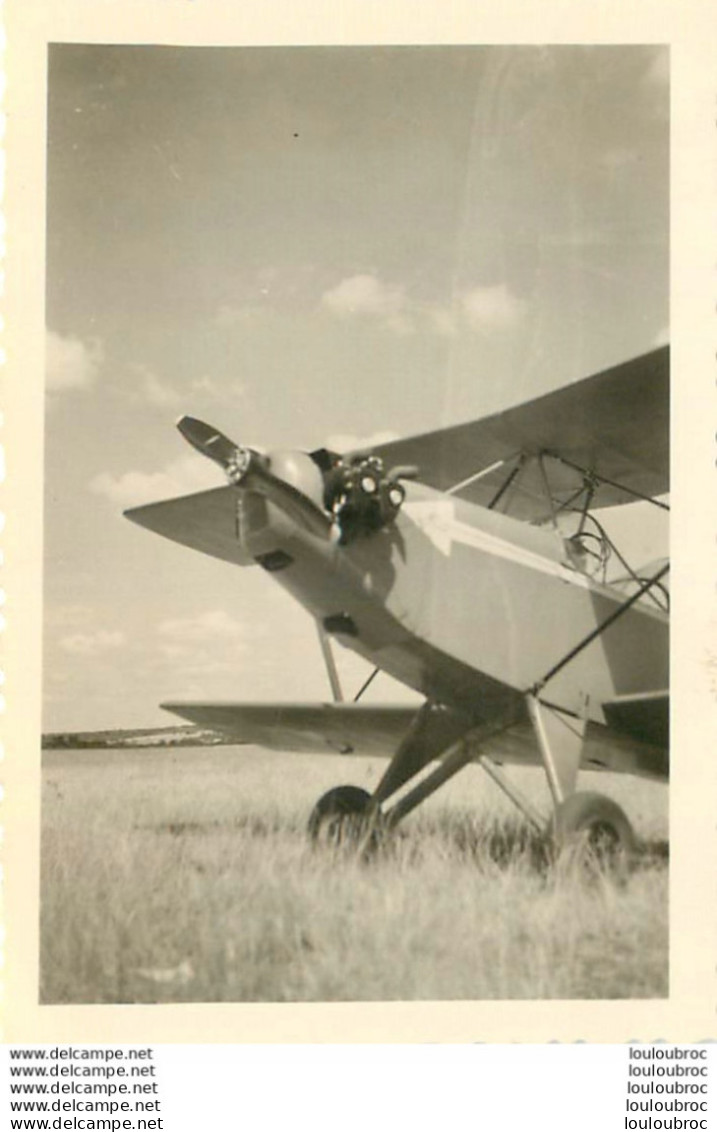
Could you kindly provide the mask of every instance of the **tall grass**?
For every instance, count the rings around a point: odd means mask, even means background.
[[[634,781],[619,786],[642,835],[654,848],[623,886],[592,882],[544,868],[539,846],[474,767],[409,819],[389,849],[366,862],[309,847],[304,832],[309,807],[320,792],[346,778],[370,786],[381,769],[374,762],[351,760],[348,770],[339,759],[274,756],[246,749],[53,755],[46,758],[42,855],[41,944],[41,999],[44,1003],[274,1001],[659,997],[667,994],[667,873],[661,853],[666,822],[663,791]]]

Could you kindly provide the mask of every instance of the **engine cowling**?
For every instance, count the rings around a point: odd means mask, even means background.
[[[323,509],[324,481],[320,470],[308,454],[297,450],[274,450],[266,454],[266,467],[272,476],[290,485],[312,501],[318,508]]]

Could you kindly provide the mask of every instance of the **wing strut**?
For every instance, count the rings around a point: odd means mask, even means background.
[[[331,643],[329,638],[319,621],[316,621],[317,629],[321,649],[328,676],[334,702],[342,704],[345,700]],[[357,704],[363,695],[380,671],[380,668],[375,668],[370,674],[354,697],[353,702]]]
[[[380,668],[376,667],[370,674],[354,697],[353,698],[353,703],[358,703],[363,695],[380,671]]]
[[[465,478],[446,489],[446,494],[453,494],[457,493],[486,476],[496,471],[507,462],[504,458],[492,463],[487,467]]]
[[[319,641],[331,689],[334,702],[339,703],[344,702],[344,698],[339,676],[330,641],[319,621],[316,622]]]
[[[603,475],[592,472],[578,464],[573,462],[556,452],[547,451],[543,454],[554,459],[565,466],[584,475],[593,479],[596,485],[603,485],[614,488],[631,496],[636,500],[650,503],[662,510],[670,512],[670,505],[653,496],[642,493],[631,487],[613,480]]]
[[[529,690],[530,694],[537,697],[547,683],[557,675],[562,669],[630,608],[649,590],[658,584],[664,575],[669,571],[670,566],[667,562],[655,575],[641,582],[639,588],[623,602],[602,622],[576,645],[541,678]]]

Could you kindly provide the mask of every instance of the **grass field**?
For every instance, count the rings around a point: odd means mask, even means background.
[[[158,751],[46,752],[44,762],[41,918],[41,1001],[47,1003],[499,999],[662,997],[667,994],[667,788],[635,779],[585,775],[582,787],[610,792],[627,810],[647,848],[636,870],[622,887],[541,869],[535,844],[500,793],[477,768],[469,767],[404,823],[391,850],[366,863],[310,849],[304,833],[308,813],[320,792],[345,780],[371,789],[383,766],[378,761],[270,754],[249,747]],[[543,797],[542,775],[522,770],[519,784],[534,797]]]

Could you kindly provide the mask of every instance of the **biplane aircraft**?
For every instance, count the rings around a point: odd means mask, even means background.
[[[129,510],[129,519],[177,542],[239,566],[258,565],[289,591],[316,620],[333,696],[331,703],[168,703],[161,706],[197,724],[215,729],[240,741],[285,750],[391,755],[374,792],[341,785],[319,798],[308,823],[312,837],[338,841],[390,829],[469,762],[478,762],[533,824],[547,829],[558,844],[579,840],[603,851],[630,854],[636,844],[630,822],[618,804],[600,793],[575,790],[580,767],[664,778],[668,771],[668,560],[637,569],[628,563],[599,518],[600,509],[642,500],[664,509],[669,485],[669,349],[664,347],[505,411],[468,423],[343,454],[326,450],[261,452],[235,444],[216,429],[186,416],[177,423],[185,439],[225,470],[227,486]],[[331,646],[332,637],[423,696],[421,706],[374,705],[362,702],[363,688],[351,703],[344,701]],[[510,764],[543,764],[552,803],[547,824],[502,769]]]

